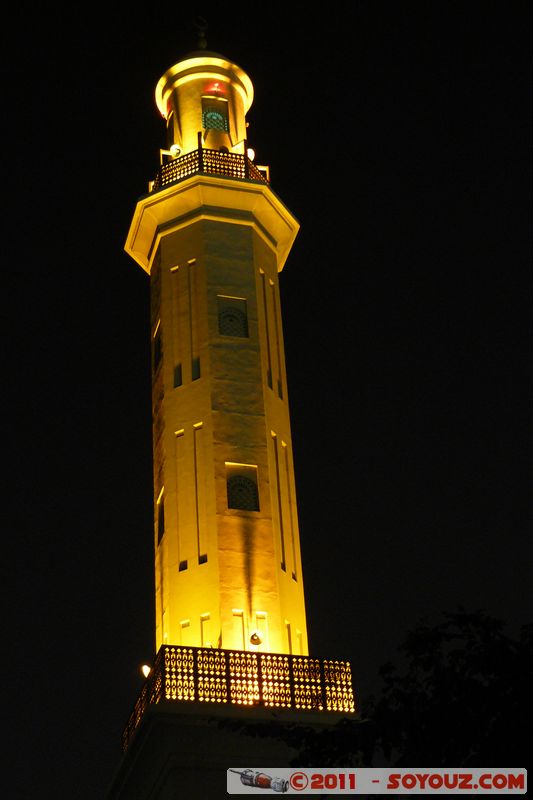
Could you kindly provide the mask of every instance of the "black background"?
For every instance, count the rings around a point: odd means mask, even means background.
[[[138,666],[154,654],[148,277],[122,250],[136,201],[155,174],[165,129],[154,103],[155,84],[166,69],[196,47],[195,11],[208,19],[208,48],[226,55],[248,72],[256,88],[248,135],[260,163],[270,164],[272,187],[302,224],[280,280],[311,654],[350,658],[359,699],[379,690],[377,671],[419,618],[463,606],[502,618],[512,634],[532,618],[529,508],[531,421],[531,5],[527,3],[361,2],[309,6],[139,9],[113,6],[104,12],[19,6],[4,33],[3,313],[5,618],[4,705],[11,798],[102,798],[120,759],[120,735],[142,681]]]

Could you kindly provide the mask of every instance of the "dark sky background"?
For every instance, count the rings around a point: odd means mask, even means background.
[[[160,75],[197,45],[192,19],[197,10],[208,20],[208,48],[226,54],[247,71],[255,86],[255,101],[248,115],[250,143],[271,171],[272,187],[302,224],[280,280],[311,654],[351,659],[359,699],[379,690],[378,670],[417,621],[462,606],[500,617],[512,635],[533,618],[531,583],[531,237],[532,7],[530,3],[355,2],[327,4],[316,12],[298,4],[217,10],[173,7],[56,10],[17,5],[17,17],[5,31],[3,291],[5,630],[3,700],[8,746],[6,797],[102,800],[119,761],[121,732],[142,682],[138,666],[154,654],[148,277],[122,250],[136,202],[157,170],[165,130],[152,98]]]

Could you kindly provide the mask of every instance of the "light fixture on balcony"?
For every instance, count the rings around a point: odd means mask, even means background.
[[[260,645],[263,641],[263,636],[262,632],[258,630],[255,630],[251,633],[250,638],[250,643],[253,645]]]
[[[173,158],[177,158],[181,153],[181,148],[175,143],[170,146],[170,152]]]
[[[151,672],[151,668],[149,665],[145,664],[140,668],[143,675],[146,679],[150,674]]]
[[[252,148],[248,148],[246,152],[247,156],[251,162],[252,161],[255,159],[255,150]]]

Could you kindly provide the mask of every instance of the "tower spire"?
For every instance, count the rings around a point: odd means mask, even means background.
[[[207,44],[206,33],[208,28],[208,24],[204,17],[200,16],[196,16],[194,19],[194,25],[196,29],[198,38],[197,41],[198,49],[204,50],[207,48]]]

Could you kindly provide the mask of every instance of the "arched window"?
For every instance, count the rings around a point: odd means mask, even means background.
[[[246,300],[239,298],[228,297],[218,295],[218,329],[219,335],[243,338],[248,338],[248,324]]]
[[[204,130],[214,130],[229,133],[228,102],[221,98],[210,96],[202,98],[202,126]]]
[[[243,475],[234,474],[227,479],[227,488],[228,508],[252,511],[259,511],[259,502],[257,484],[250,478]]]
[[[243,311],[237,308],[222,308],[219,312],[219,331],[220,335],[239,337],[244,338],[248,336],[247,320],[246,315]]]

